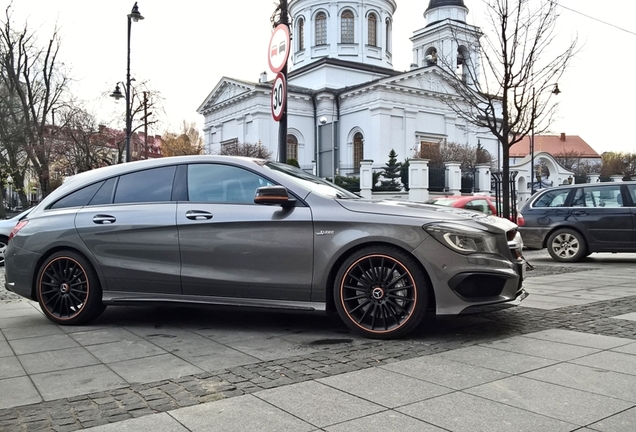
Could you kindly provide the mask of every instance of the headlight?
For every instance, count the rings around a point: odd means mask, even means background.
[[[424,230],[441,243],[455,251],[462,254],[483,253],[498,253],[497,244],[495,236],[487,232],[465,226],[459,226],[448,224],[433,224],[424,226]]]

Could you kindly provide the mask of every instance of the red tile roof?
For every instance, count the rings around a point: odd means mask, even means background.
[[[581,138],[575,135],[567,135],[563,133],[559,135],[535,135],[534,140],[535,153],[542,152],[547,152],[553,156],[557,156],[561,154],[576,152],[582,157],[587,158],[600,158],[601,156],[594,150]],[[510,158],[519,158],[524,157],[530,153],[530,136],[526,136],[523,140],[513,145],[510,149]]]

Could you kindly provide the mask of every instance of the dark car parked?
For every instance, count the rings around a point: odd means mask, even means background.
[[[549,188],[539,192],[523,205],[519,213],[517,222],[526,247],[532,249],[547,248],[553,259],[564,262],[575,262],[595,252],[636,252],[636,182],[579,184]]]
[[[454,315],[487,307],[506,307],[518,303],[527,295],[521,286],[524,266],[516,225],[507,220],[468,211],[400,201],[367,201],[322,179],[285,164],[255,159],[217,156],[185,156],[120,164],[75,175],[54,191],[13,228],[6,254],[6,288],[38,302],[47,318],[59,324],[81,324],[99,316],[107,305],[167,302],[272,308],[311,312],[336,311],[350,328],[368,337],[386,338],[403,336],[420,324],[427,310],[442,315]]]

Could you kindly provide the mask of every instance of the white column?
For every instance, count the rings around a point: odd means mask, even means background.
[[[475,166],[475,180],[478,187],[475,188],[475,192],[479,192],[491,194],[491,183],[490,164],[479,164]]]
[[[429,193],[428,189],[429,185],[429,181],[428,164],[429,160],[425,159],[410,159],[408,168],[409,176],[409,201],[418,202],[423,202],[429,199]]]
[[[372,198],[373,176],[373,171],[372,167],[373,163],[373,160],[362,160],[360,163],[360,180],[361,196],[368,199]]]
[[[622,182],[623,180],[623,175],[611,175],[610,178],[612,182]]]
[[[592,173],[594,174],[589,174],[587,175],[587,179],[588,183],[596,183],[600,181],[600,174]]]
[[[448,189],[450,195],[460,195],[461,185],[461,170],[459,162],[445,162],[446,174],[446,186]]]

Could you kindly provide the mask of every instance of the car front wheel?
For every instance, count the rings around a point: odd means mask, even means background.
[[[4,266],[5,262],[5,255],[8,242],[8,238],[4,236],[0,236],[0,266]]]
[[[337,275],[334,287],[334,295],[336,307],[340,316],[350,329],[369,338],[387,339],[404,336],[418,326],[424,317],[428,302],[428,288],[427,279],[422,269],[412,257],[394,247],[370,247],[356,252],[343,263]]]
[[[102,302],[102,293],[98,278],[90,263],[83,257],[71,251],[57,252],[44,262],[40,268],[37,280],[37,296],[41,309],[49,319],[58,324],[67,325],[74,325],[87,322],[99,316],[105,308]]]
[[[549,238],[547,245],[548,251],[552,258],[557,261],[564,262],[576,262],[582,259],[588,255],[586,242],[582,235],[578,232],[570,229],[563,229],[555,231]]]

